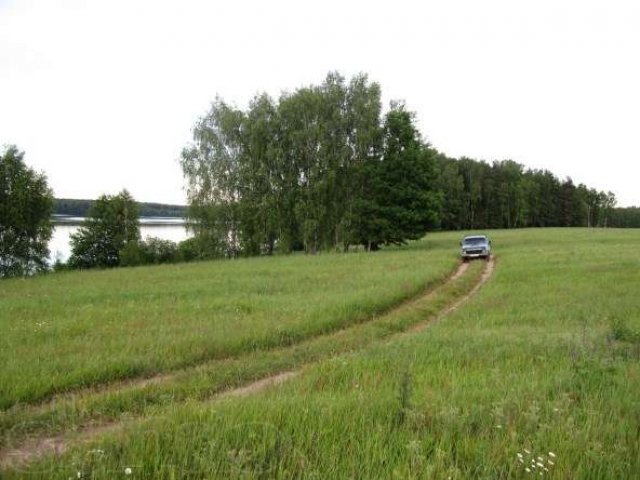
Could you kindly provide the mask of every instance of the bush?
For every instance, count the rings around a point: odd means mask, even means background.
[[[128,242],[119,252],[119,265],[124,267],[141,265],[147,263],[142,245],[141,246],[142,242]]]
[[[144,258],[146,264],[152,264],[174,263],[179,261],[178,250],[178,246],[176,243],[169,240],[165,240],[155,237],[147,237],[146,240],[140,243]]]
[[[148,237],[143,241],[131,242],[120,250],[120,266],[131,266],[153,264],[157,264],[174,263],[183,260],[177,244],[169,240],[165,240],[155,237]]]
[[[190,238],[183,241],[179,242],[178,246],[178,254],[180,261],[189,262],[196,260],[200,258],[200,249],[196,238]]]

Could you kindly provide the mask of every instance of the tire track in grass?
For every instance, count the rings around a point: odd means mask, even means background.
[[[240,354],[208,360],[204,362],[190,366],[143,377],[122,379],[84,387],[74,388],[54,394],[50,398],[29,405],[34,411],[67,401],[71,401],[75,399],[105,393],[115,393],[138,389],[170,381],[186,372],[195,370],[203,366],[236,358],[240,358],[254,352],[245,352]],[[419,294],[401,301],[378,314],[374,314],[361,321],[350,323],[339,328],[305,338],[293,343],[272,348],[258,349],[268,351],[292,347],[316,339],[340,333],[361,325],[398,310],[409,304],[415,303],[419,299],[434,293],[444,286],[460,278],[468,269],[470,263],[460,263],[454,272],[443,281],[438,281],[428,287]],[[1,413],[9,413],[11,409],[0,412]]]
[[[62,433],[54,436],[30,438],[21,444],[13,448],[7,448],[0,450],[0,469],[19,468],[47,455],[62,455],[72,447],[88,443],[103,435],[121,431],[127,426],[148,417],[143,416],[126,420],[120,420],[96,426],[88,426],[70,434]],[[495,260],[493,256],[486,264],[479,280],[467,293],[451,302],[439,311],[431,315],[425,320],[414,325],[403,331],[388,335],[384,340],[389,341],[400,336],[414,334],[434,324],[453,312],[475,295],[482,286],[489,280],[495,269]],[[227,389],[212,395],[206,402],[214,402],[227,398],[244,397],[278,385],[298,375],[302,368],[322,360],[316,360],[304,364],[296,370],[289,370],[272,374],[243,385]],[[460,279],[469,270],[469,263],[462,263],[454,273],[445,283],[411,301],[407,301],[385,313],[386,316],[410,307],[420,302],[425,302],[431,300],[445,286]],[[348,327],[324,336],[339,335],[348,330],[357,328],[358,325]],[[156,383],[168,379],[171,375],[165,375],[154,377]],[[151,379],[143,379],[135,384],[141,386],[148,385]],[[128,387],[132,385],[129,380]]]
[[[75,446],[88,443],[100,436],[120,431],[128,425],[140,420],[139,418],[93,427],[89,427],[80,431],[69,434],[64,433],[51,437],[30,439],[17,448],[0,451],[0,470],[23,467],[27,465],[33,461],[48,455],[62,455],[73,445]],[[225,398],[235,398],[247,396],[280,384],[297,375],[298,371],[288,371],[260,379],[247,385],[227,390],[215,395],[212,400],[221,400]]]
[[[438,322],[458,309],[472,297],[476,294],[481,287],[490,279],[495,269],[496,260],[495,256],[491,256],[487,262],[479,281],[469,292],[456,300],[442,310],[433,318],[417,324],[410,328],[406,333],[414,333],[419,332]]]

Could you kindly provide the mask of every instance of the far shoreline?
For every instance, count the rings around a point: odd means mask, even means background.
[[[141,225],[150,226],[184,226],[188,223],[185,217],[152,216],[140,216],[139,219]],[[88,217],[60,214],[53,214],[51,218],[54,226],[62,225],[71,226],[82,226]]]

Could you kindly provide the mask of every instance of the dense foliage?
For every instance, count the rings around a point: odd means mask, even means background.
[[[348,81],[332,72],[321,85],[301,88],[290,94],[283,94],[277,102],[265,94],[254,97],[247,111],[238,110],[218,98],[206,116],[199,121],[194,130],[195,144],[183,150],[182,165],[188,186],[189,215],[194,221],[194,231],[209,256],[230,256],[299,250],[312,253],[322,249],[348,249],[349,245],[362,244],[372,249],[382,244],[400,243],[421,236],[436,223],[439,199],[436,194],[435,155],[422,142],[411,115],[401,104],[394,104],[386,115],[381,115],[380,87],[361,74]]]
[[[54,201],[54,214],[61,215],[67,215],[81,217],[87,216],[94,200],[82,199],[76,199],[56,198]],[[156,203],[152,203],[138,202],[138,207],[140,216],[147,217],[184,217],[186,212],[186,207],[179,205],[175,205]]]
[[[611,220],[610,224],[612,227],[625,228],[640,228],[640,207],[628,207],[626,208],[618,208],[614,209]]]
[[[388,112],[382,115],[379,86],[360,74],[347,82],[338,73],[330,73],[321,85],[302,88],[284,94],[276,101],[264,93],[253,98],[246,112],[217,99],[206,116],[194,128],[194,144],[183,150],[182,165],[188,188],[189,210],[197,238],[192,242],[200,257],[270,254],[274,251],[346,249],[355,244],[375,249],[384,244],[400,244],[438,228],[446,230],[566,226],[630,226],[632,213],[614,215],[615,195],[573,184],[571,178],[561,181],[547,170],[530,170],[511,160],[488,163],[467,158],[450,159],[422,141],[412,114],[400,103],[392,103]]]
[[[612,219],[616,200],[612,192],[599,192],[582,184],[575,186],[570,178],[561,181],[547,170],[525,170],[524,166],[511,160],[497,161],[491,164],[466,158],[456,160],[439,155],[439,188],[443,196],[442,207],[440,211],[441,229],[448,230],[494,228],[547,227],[602,227],[613,226]]]
[[[395,105],[386,116],[383,127],[384,144],[381,157],[378,161],[366,163],[364,173],[363,190],[354,202],[354,213],[352,221],[352,232],[354,243],[365,245],[369,249],[374,249],[381,244],[402,244],[406,240],[414,240],[424,236],[426,227],[437,225],[440,198],[435,188],[437,175],[433,152],[422,143],[418,131],[413,123],[413,115],[404,109],[403,105]]]
[[[129,243],[139,241],[140,235],[137,204],[126,190],[114,196],[102,195],[93,203],[88,213],[88,217],[82,227],[75,233],[71,235],[72,252],[68,262],[71,268],[111,267],[120,265],[120,253]]]
[[[53,196],[44,174],[36,172],[24,164],[24,154],[14,146],[9,146],[0,156],[0,277],[29,275],[46,269],[46,260],[49,252],[47,246],[52,233],[51,217]]]
[[[194,247],[192,239],[188,239],[178,243],[160,238],[148,236],[143,240],[128,243],[120,252],[120,266],[136,266],[154,264],[162,264],[182,262],[186,262],[198,259],[197,249]]]
[[[125,189],[120,194],[112,196],[103,195],[95,201],[91,201],[84,224],[75,234],[71,234],[72,253],[67,263],[56,262],[53,268],[57,271],[74,269],[103,268],[122,266],[133,266],[185,262],[202,258],[202,249],[199,245],[199,240],[189,239],[179,243],[154,237],[140,238],[139,213],[138,204]]]

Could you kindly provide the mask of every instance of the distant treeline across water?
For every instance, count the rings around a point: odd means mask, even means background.
[[[184,217],[186,213],[186,207],[181,205],[175,205],[156,203],[150,203],[138,202],[139,214],[142,217]],[[66,215],[78,217],[86,217],[89,209],[94,201],[86,199],[54,199],[54,215]]]
[[[176,217],[185,218],[187,206],[156,203],[150,203],[138,202],[139,214],[142,217]],[[640,228],[640,207],[620,207],[612,209],[611,216],[607,226],[622,228]],[[76,217],[85,217],[94,200],[82,199],[54,199],[54,215],[66,215]],[[448,226],[450,230],[452,226]]]

